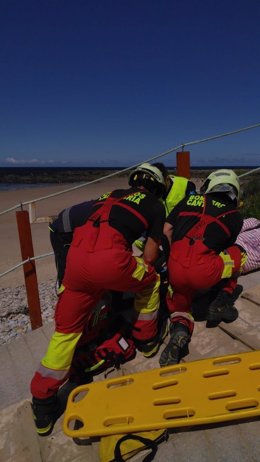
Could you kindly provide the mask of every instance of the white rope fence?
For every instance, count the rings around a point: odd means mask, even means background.
[[[18,208],[23,208],[23,206],[41,201],[81,188],[121,174],[131,170],[141,164],[140,162],[128,167],[123,169],[119,171],[114,172],[105,176],[67,189],[51,194],[17,204],[5,210],[0,212],[0,215],[2,215]],[[180,149],[184,150],[186,147],[211,141],[215,140],[243,132],[260,127],[260,123],[256,123],[256,124],[242,128],[232,131],[208,137],[181,144],[161,153],[141,162],[150,162],[157,159],[165,156],[171,153]],[[245,173],[249,175],[249,172]]]
[[[240,175],[239,174],[239,178],[243,177],[252,173],[256,172],[260,170],[260,167],[253,169]]]
[[[31,258],[29,257],[25,260],[12,267],[6,271],[2,273],[0,273],[0,278],[19,268],[25,264],[29,262],[34,261],[50,256],[54,255],[54,252],[50,252],[50,253],[43,254],[38,256],[32,257]]]

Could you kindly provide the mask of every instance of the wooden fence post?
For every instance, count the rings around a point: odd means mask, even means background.
[[[190,153],[191,152],[187,151],[176,152],[176,161],[177,169],[176,167],[177,175],[180,176],[190,179]]]
[[[40,302],[39,295],[37,278],[35,261],[32,260],[25,263],[23,267],[27,296],[29,311],[30,320],[32,329],[36,329],[42,326],[42,322]],[[22,259],[23,261],[34,257],[31,229],[29,219],[29,213],[26,211],[17,211],[16,216],[21,252]]]

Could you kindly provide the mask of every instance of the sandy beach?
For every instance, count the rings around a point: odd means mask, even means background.
[[[36,205],[36,217],[46,217],[46,222],[32,224],[31,228],[34,252],[35,256],[46,254],[52,251],[49,238],[48,221],[47,217],[55,216],[65,208],[81,202],[95,198],[106,192],[119,187],[127,187],[127,178],[120,178],[114,177],[97,183],[91,184],[75,190],[45,200],[39,201]],[[16,219],[16,211],[21,209],[18,208],[0,216],[0,227],[1,231],[0,250],[1,255],[0,266],[0,272],[1,274],[8,270],[22,261]],[[47,186],[31,189],[24,189],[0,192],[0,212],[8,209],[20,203],[32,200],[76,186],[76,184],[58,184],[60,185]],[[51,256],[36,261],[36,266],[38,283],[45,282],[56,277],[56,271],[53,257]],[[16,287],[24,284],[23,268],[21,267],[0,278],[0,288],[12,287]],[[23,208],[28,211],[28,205]]]

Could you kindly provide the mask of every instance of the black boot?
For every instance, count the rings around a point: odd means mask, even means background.
[[[243,286],[239,284],[237,284],[237,285],[233,291],[233,294],[232,292],[231,297],[234,305],[235,302],[239,297],[243,291]]]
[[[37,432],[39,436],[46,436],[50,435],[53,429],[55,423],[59,417],[59,405],[57,395],[44,399],[40,399],[33,397],[32,400],[32,408],[34,420]]]
[[[171,323],[170,328],[170,340],[168,344],[161,354],[159,362],[161,367],[176,364],[180,362],[181,358],[187,355],[189,351],[188,350],[188,345],[191,336],[188,327],[183,324],[184,323],[176,322],[175,323]]]
[[[150,339],[146,341],[143,341],[135,339],[134,340],[136,348],[147,358],[151,358],[155,356],[168,333],[168,312],[166,317],[166,315],[159,319],[158,324],[158,328],[157,333],[154,337],[153,339]]]
[[[207,327],[212,327],[219,324],[222,321],[228,323],[232,322],[236,320],[238,316],[238,311],[233,304],[236,298],[237,298],[236,294],[230,294],[223,290],[218,293],[216,298],[210,303],[207,315],[206,317],[207,321]]]

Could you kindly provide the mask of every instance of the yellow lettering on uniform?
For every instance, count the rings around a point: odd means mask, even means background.
[[[139,204],[141,200],[145,198],[146,196],[145,194],[137,192],[137,193],[132,194],[125,198],[127,200],[133,202],[137,204]]]
[[[189,199],[187,201],[187,205],[194,206],[203,206],[204,204],[204,197],[200,195],[190,195]]]
[[[98,200],[100,201],[105,199],[109,197],[111,193],[112,192],[107,192],[109,193],[104,193],[104,194],[100,196]]]
[[[217,201],[213,200],[212,203],[213,205],[219,208],[221,208],[225,206],[225,204],[223,204]]]

